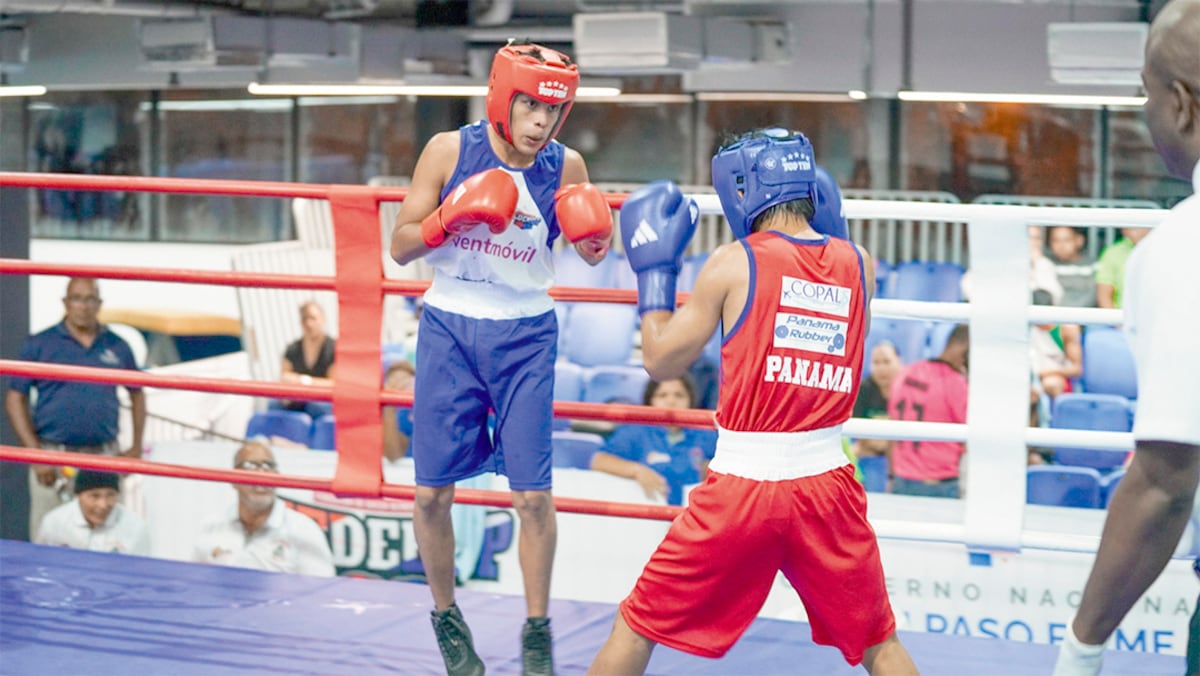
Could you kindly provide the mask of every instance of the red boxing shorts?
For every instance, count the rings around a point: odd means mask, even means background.
[[[867,648],[885,640],[896,628],[887,593],[875,535],[866,518],[866,495],[853,476],[853,467],[848,465],[814,476],[770,483],[711,472],[705,482],[691,492],[688,507],[676,520],[646,566],[633,591],[619,606],[624,620],[635,632],[653,641],[695,655],[714,658],[723,656],[753,621],[768,596],[777,571],[782,571],[799,595],[807,611],[814,642],[839,648],[849,665],[859,665]]]

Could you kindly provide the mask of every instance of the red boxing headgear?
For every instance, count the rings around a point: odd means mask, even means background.
[[[555,126],[548,137],[553,139],[571,109],[579,79],[578,68],[569,57],[557,51],[540,45],[529,43],[521,44],[511,43],[499,49],[493,60],[486,103],[489,120],[496,130],[508,143],[512,143],[510,121],[512,101],[517,93],[522,93],[546,104],[563,106]]]

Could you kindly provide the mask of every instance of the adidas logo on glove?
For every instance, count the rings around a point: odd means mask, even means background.
[[[659,239],[658,235],[647,221],[643,218],[639,223],[630,241],[630,248],[634,248],[651,242],[655,242]]]

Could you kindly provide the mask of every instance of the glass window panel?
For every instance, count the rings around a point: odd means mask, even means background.
[[[301,98],[299,108],[300,140],[299,180],[303,182],[364,184],[376,176],[410,178],[421,148],[415,146],[416,137],[415,106],[412,99],[395,96],[369,97]]]
[[[1107,182],[1108,194],[1114,198],[1147,199],[1157,201],[1165,207],[1170,206],[1191,193],[1191,187],[1188,181],[1170,176],[1163,161],[1155,149],[1141,109],[1132,110],[1118,109],[1109,114],[1108,153],[1109,158]]]
[[[289,168],[289,139],[293,104],[290,98],[246,98],[243,91],[170,92],[164,96],[159,108],[163,163],[160,175],[186,178],[284,181],[291,179]],[[282,199],[199,195],[167,195],[162,199],[163,209],[161,228],[162,240],[188,242],[247,243],[288,239],[292,236],[287,201]]]
[[[688,103],[593,102],[586,99],[577,99],[557,139],[582,153],[588,168],[589,178],[594,182],[644,183],[660,179],[668,179],[683,183],[692,183],[691,168],[694,149]]]
[[[143,92],[79,92],[47,94],[29,103],[28,166],[31,171],[77,174],[118,175],[142,175],[146,173],[143,158],[145,116],[139,113],[139,105],[148,98]],[[146,212],[147,196],[134,193],[103,191],[34,190],[31,212],[33,237],[143,240],[150,236]]]
[[[0,171],[26,171],[24,142],[25,108],[28,99],[20,97],[2,97],[0,101]]]
[[[705,127],[712,140],[709,148],[702,149],[705,158],[710,158],[719,146],[731,138],[757,128],[779,126],[802,132],[811,140],[818,163],[834,177],[842,188],[865,188],[872,185],[868,160],[870,138],[866,104],[857,102],[720,101],[702,103]],[[706,171],[703,181],[710,179]]]
[[[1013,104],[941,103],[910,102],[902,105],[902,149],[901,189],[947,191],[968,202],[982,194],[1075,196],[1093,196],[1095,181],[1095,139],[1098,114],[1096,110]]]

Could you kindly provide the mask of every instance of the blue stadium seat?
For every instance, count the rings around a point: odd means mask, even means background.
[[[567,468],[590,469],[592,458],[596,452],[602,449],[604,445],[604,438],[597,434],[566,431],[554,431],[552,437],[553,459],[552,463],[554,467]]]
[[[608,256],[596,266],[592,266],[585,262],[571,246],[565,246],[554,254],[555,276],[555,284],[565,286],[596,288],[613,288],[617,258],[613,255]]]
[[[706,359],[717,366],[719,370],[721,359],[722,338],[721,329],[719,325],[715,332],[706,343],[702,351],[702,358]]]
[[[302,411],[278,410],[273,409],[253,414],[246,429],[246,438],[252,438],[260,435],[270,437],[278,436],[298,443],[307,445],[310,439],[310,432],[312,425],[312,418],[306,413]]]
[[[894,288],[890,297],[900,299],[949,302],[958,302],[962,300],[961,289],[961,281],[964,271],[963,267],[957,263],[926,261],[909,261],[896,266],[893,271],[894,278],[891,282]]]
[[[1085,393],[1064,393],[1054,400],[1050,426],[1059,429],[1128,432],[1132,429],[1132,414],[1128,399],[1117,395]],[[1061,465],[1073,465],[1105,470],[1121,466],[1128,452],[1096,449],[1055,448],[1055,461]]]
[[[624,255],[614,252],[610,252],[602,265],[609,265],[610,269],[610,280],[609,284],[612,288],[625,289],[637,289],[637,278]]]
[[[866,456],[858,458],[858,466],[862,474],[864,488],[869,492],[885,492],[887,483],[887,457],[883,455],[876,456]]]
[[[633,305],[602,303],[577,303],[570,311],[570,319],[562,338],[563,344],[560,356],[581,366],[592,366],[606,364],[626,364],[632,355],[635,325],[638,319],[637,309]]]
[[[691,292],[700,270],[708,259],[709,252],[702,252],[685,258],[683,262],[677,284],[677,291],[684,292]]]
[[[1119,395],[1128,399],[1137,399],[1137,382],[1133,356],[1122,332],[1112,327],[1088,327],[1084,332],[1082,344],[1083,358],[1083,371],[1080,381],[1085,392]]]
[[[583,401],[585,368],[571,362],[560,360],[555,363],[555,379],[553,395],[554,400],[563,401]]]
[[[1098,508],[1102,507],[1101,494],[1101,477],[1099,472],[1094,468],[1054,465],[1036,465],[1027,468],[1027,504],[1088,508]]]
[[[569,324],[570,312],[575,303],[559,302],[555,302],[555,311],[558,328],[557,353],[561,356],[565,350],[567,328]]]
[[[555,381],[553,398],[557,401],[583,401],[585,369],[579,365],[560,359],[555,364]],[[566,430],[570,428],[571,422],[568,418],[555,417],[552,422],[552,430]]]
[[[650,378],[642,366],[626,365],[603,365],[587,369],[584,381],[584,401],[598,403],[617,402],[642,405],[645,386]]]
[[[875,259],[875,280],[876,284],[875,293],[876,297],[887,298],[893,297],[887,294],[894,293],[894,278],[892,265],[886,261]]]
[[[318,450],[335,450],[335,420],[333,414],[327,414],[319,417],[313,421],[309,440],[307,444],[311,449]],[[385,421],[386,425],[392,421]]]
[[[1107,508],[1111,500],[1113,494],[1117,486],[1127,471],[1122,467],[1102,476],[1101,481],[1102,507]]]
[[[881,340],[887,340],[893,343],[902,362],[907,365],[925,358],[928,350],[928,322],[919,320],[905,320],[873,316],[864,347],[864,359],[862,376],[864,380],[870,371],[870,352]]]
[[[957,325],[955,322],[947,322],[935,321],[929,323],[928,330],[928,343],[926,349],[926,357],[930,359],[938,358],[943,351],[950,335]]]

